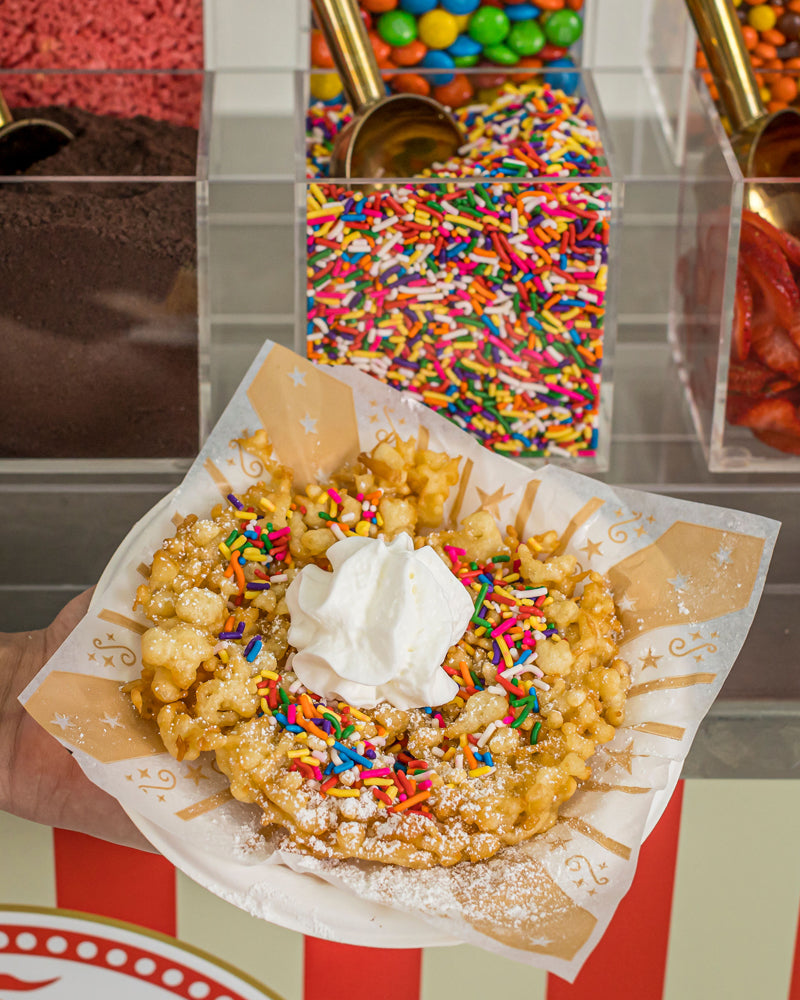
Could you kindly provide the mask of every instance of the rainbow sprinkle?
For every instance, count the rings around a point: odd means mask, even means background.
[[[451,570],[469,591],[475,608],[470,625],[444,667],[460,687],[450,707],[422,709],[441,730],[447,727],[442,711],[452,718],[475,692],[485,690],[505,697],[509,706],[504,716],[477,733],[445,739],[431,751],[431,760],[418,759],[407,750],[407,736],[387,744],[387,732],[366,713],[341,701],[329,701],[308,690],[291,671],[291,653],[281,670],[259,668],[258,660],[264,640],[260,634],[247,636],[244,615],[252,601],[276,583],[285,583],[292,558],[287,547],[289,528],[273,529],[267,510],[259,512],[235,495],[227,497],[240,524],[219,547],[231,552],[226,575],[238,579],[237,610],[229,616],[218,636],[214,652],[224,664],[234,643],[256,670],[260,709],[257,714],[293,736],[293,748],[288,751],[289,769],[300,772],[310,786],[329,798],[347,798],[369,793],[389,812],[429,812],[425,803],[432,793],[431,777],[440,761],[464,772],[474,780],[493,773],[494,764],[488,742],[500,726],[530,729],[530,743],[536,744],[541,723],[528,717],[539,713],[539,695],[549,687],[535,661],[537,641],[558,635],[555,626],[547,620],[546,607],[553,602],[545,587],[532,587],[519,578],[519,561],[501,552],[484,564],[464,561],[465,550],[444,546]],[[361,524],[376,532],[378,491],[368,495],[357,494],[364,518],[354,523],[337,520],[344,494],[329,488],[326,526],[337,525],[343,534],[362,533]],[[246,581],[243,570],[249,564],[248,573],[258,579]],[[369,725],[370,737],[363,735]]]
[[[585,180],[606,173],[598,134],[586,103],[543,85],[507,86],[492,104],[473,104],[456,112],[468,137],[460,159],[448,162],[437,173],[448,181],[392,185],[370,194],[320,180],[309,183],[307,203],[307,354],[314,361],[354,366],[417,398],[478,438],[485,447],[516,457],[588,457],[596,454],[611,192],[609,183]],[[313,105],[307,116],[308,177],[325,173],[334,136],[349,117],[343,104]]]

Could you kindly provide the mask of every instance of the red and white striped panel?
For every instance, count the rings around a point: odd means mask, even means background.
[[[447,991],[466,1000],[484,998],[491,989],[533,1000],[610,1000],[628,996],[643,1000],[677,1000],[692,996],[738,998],[757,996],[800,1000],[800,867],[796,862],[796,846],[800,839],[800,781],[693,781],[680,784],[666,813],[642,851],[636,878],[607,932],[574,984],[470,947],[393,950],[359,948],[310,938],[257,921],[190,882],[161,858],[105,844],[82,835],[36,827],[0,814],[0,904],[58,906],[122,920],[172,935],[241,969],[290,1000],[435,1000]]]

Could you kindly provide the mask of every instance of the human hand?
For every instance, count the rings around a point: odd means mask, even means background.
[[[153,850],[115,799],[95,785],[86,777],[70,753],[28,715],[18,700],[20,693],[66,638],[88,609],[92,591],[87,591],[70,602],[47,629],[26,633],[0,633],[0,809],[39,823],[81,832],[120,844],[146,850]]]

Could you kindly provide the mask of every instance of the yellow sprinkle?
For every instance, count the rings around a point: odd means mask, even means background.
[[[301,762],[310,766],[315,767],[319,766],[320,761],[312,756],[311,757],[306,749],[303,754],[305,755],[301,758]]]
[[[483,765],[483,766],[473,769],[468,772],[471,777],[478,777],[486,774],[491,772],[492,768],[487,765]]]
[[[376,523],[381,528],[384,524],[384,520],[380,512],[376,511],[375,517]]]
[[[360,791],[356,789],[345,789],[331,788],[326,790],[327,795],[338,797],[360,797]]]
[[[245,536],[240,536],[229,546],[231,553],[239,549],[248,544],[248,540]]]
[[[260,701],[261,708],[264,713],[271,713],[268,703],[266,698],[262,697]]]
[[[296,742],[306,743],[308,739],[308,733],[302,732],[303,733],[294,734]]]
[[[371,721],[369,716],[361,712],[357,709],[351,706],[347,706],[345,703],[340,703],[340,708],[345,709],[349,709],[349,714],[354,717],[361,720],[366,722]]]
[[[249,547],[242,550],[242,555],[249,561],[262,563],[267,561],[269,557],[263,554],[261,550],[253,547]]]
[[[275,672],[270,670],[265,669],[260,672],[259,676],[266,679],[279,679],[279,674]]]
[[[219,659],[224,663],[229,662],[229,658],[226,650],[220,650],[218,654]]]
[[[454,757],[456,753],[456,747],[450,747],[445,753],[442,759],[445,763]]]
[[[369,534],[370,522],[364,520],[360,520],[356,525],[354,530],[357,535],[362,536],[366,536]]]
[[[275,505],[267,498],[261,498],[259,501],[259,506],[264,510],[268,512],[274,512],[276,509]]]
[[[252,520],[258,517],[256,514],[252,512],[235,510],[233,515],[239,519],[246,520]]]
[[[326,199],[324,193],[316,183],[309,184],[309,192],[318,203],[320,206],[326,203]]]
[[[307,754],[307,749],[303,748],[304,749],[292,750],[287,751],[287,757],[292,758],[296,758],[305,757]]]
[[[231,552],[225,543],[221,542],[218,547],[220,552],[222,553],[225,558],[229,560],[231,556]]]
[[[362,782],[366,786],[388,786],[394,784],[392,779],[386,778],[375,777],[366,779]]]
[[[532,535],[526,542],[527,546],[535,551],[542,551],[543,547],[536,540]]]
[[[509,649],[504,637],[501,635],[496,637],[495,641],[496,641],[501,652],[504,661],[507,666],[513,666],[514,661],[511,657]]]

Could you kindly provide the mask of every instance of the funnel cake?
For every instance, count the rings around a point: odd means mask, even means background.
[[[212,751],[236,799],[261,807],[265,831],[284,837],[284,846],[322,858],[354,858],[419,868],[481,860],[552,827],[562,805],[591,773],[587,764],[597,745],[609,741],[622,721],[630,671],[617,654],[621,628],[607,581],[594,572],[583,572],[552,530],[521,541],[510,527],[503,535],[489,512],[479,509],[453,531],[443,527],[443,505],[458,476],[459,459],[417,448],[415,441],[389,437],[326,485],[295,486],[291,470],[275,462],[263,430],[239,443],[261,459],[271,478],[215,506],[206,519],[190,514],[154,556],[147,583],[138,588],[136,602],[155,625],[142,636],[142,676],[127,687],[138,713],[156,721],[166,749],[180,761]],[[447,704],[401,710],[384,701],[367,708],[308,691],[293,671],[286,588],[306,564],[328,569],[326,551],[338,540],[353,534],[392,540],[405,531],[418,549],[428,544],[469,593],[475,611],[462,638],[449,649],[441,667],[458,685],[458,694]]]

